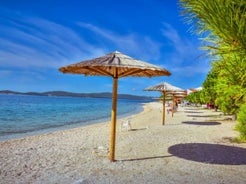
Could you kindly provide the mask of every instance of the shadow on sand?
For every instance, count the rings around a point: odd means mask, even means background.
[[[194,108],[185,108],[185,110],[191,111],[195,111],[193,110],[198,111],[202,110],[204,109]]]
[[[205,163],[213,164],[234,165],[246,165],[246,149],[244,148],[237,147],[233,146],[229,146],[217,144],[195,143],[188,143],[186,144],[179,144],[169,147],[168,152],[174,156],[188,160]]]
[[[195,114],[198,113],[196,114],[200,113],[204,113],[205,112],[193,111],[184,111],[186,113],[190,113]]]
[[[207,126],[215,125],[219,125],[222,123],[216,122],[211,122],[207,121],[206,123],[206,121],[202,122],[196,121],[186,121],[181,123],[183,123],[183,124],[198,125],[209,125]]]
[[[187,115],[187,117],[192,117],[205,118],[212,117],[210,118],[222,117],[218,115]]]
[[[158,156],[148,157],[138,158],[128,159],[116,160],[119,161],[134,161],[145,160],[154,159],[165,158],[174,156],[172,155],[167,155],[165,156]]]
[[[134,128],[129,131],[137,131],[142,130],[146,130],[148,128],[142,128],[134,129]]]

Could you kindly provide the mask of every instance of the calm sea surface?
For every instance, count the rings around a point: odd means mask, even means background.
[[[66,97],[44,96],[15,95],[14,95],[0,95],[0,140],[5,140],[22,137],[65,129],[87,125],[104,121],[110,121],[111,115],[111,99],[107,98],[84,98]],[[149,101],[136,100],[118,99],[118,104],[117,108],[118,117],[133,114],[142,111],[142,104]]]

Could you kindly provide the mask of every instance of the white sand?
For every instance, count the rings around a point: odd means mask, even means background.
[[[222,113],[188,107],[184,108],[180,107],[178,111],[172,119],[171,114],[166,114],[166,125],[162,127],[161,118],[161,103],[155,102],[146,104],[144,112],[131,117],[133,131],[120,131],[120,126],[117,127],[116,154],[116,162],[110,162],[108,156],[110,129],[109,122],[42,135],[34,136],[16,140],[0,142],[0,183],[21,183],[25,184],[30,183],[60,183],[79,183],[83,184],[88,183],[170,183],[174,184],[179,183],[201,183],[246,184],[246,144],[242,144],[230,143],[229,138],[237,137],[238,133],[232,129],[236,123],[232,121],[220,121],[227,117],[218,115]]]

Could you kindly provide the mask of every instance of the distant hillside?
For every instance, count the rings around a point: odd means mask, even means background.
[[[25,95],[30,95],[47,96],[63,96],[78,97],[82,97],[99,98],[112,98],[112,93],[105,92],[99,93],[75,93],[63,91],[57,91],[41,92],[19,92],[8,90],[0,90],[0,94],[8,94]],[[118,98],[123,99],[146,100],[150,100],[154,99],[152,97],[142,96],[133,95],[125,94],[118,94]]]

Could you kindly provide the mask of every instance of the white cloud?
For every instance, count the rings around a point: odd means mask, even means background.
[[[186,77],[193,76],[199,74],[206,74],[209,70],[209,66],[205,65],[201,65],[203,66],[188,66],[182,67],[172,68],[172,71],[176,73],[180,73],[179,74],[184,76]]]
[[[37,17],[31,17],[22,15],[10,10],[7,10],[1,19],[0,32],[0,66],[23,67],[35,67],[54,68],[79,61],[85,59],[99,56],[109,52],[109,48],[116,48],[110,51],[118,50],[124,52],[134,57],[142,57],[140,59],[148,61],[158,60],[161,54],[160,51],[161,44],[153,40],[147,36],[141,36],[135,33],[124,34],[120,34],[111,30],[106,30],[94,25],[81,22],[78,23],[80,29],[73,24],[73,27],[64,25]],[[82,31],[88,30],[95,35],[95,38],[100,38],[93,41],[102,40],[95,43],[89,43]],[[103,44],[106,43],[107,47]]]
[[[181,64],[189,60],[190,63],[192,63],[192,61],[197,60],[198,57],[201,56],[202,52],[199,50],[199,46],[198,41],[190,40],[188,38],[184,37],[182,37],[176,29],[171,25],[167,23],[163,23],[162,35],[167,39],[173,49],[173,50],[171,53],[171,60],[176,64]]]
[[[10,76],[12,72],[8,70],[1,70],[0,72],[0,76],[1,78],[5,77],[9,77]]]
[[[26,84],[30,83],[38,85],[37,81],[41,82],[42,81],[46,79],[46,75],[41,71],[31,70],[19,70],[15,68],[14,69],[12,68],[8,69],[0,70],[0,76],[1,80],[5,81],[9,81],[9,83],[14,83],[17,85]]]
[[[123,35],[115,32],[111,30],[104,29],[94,25],[86,23],[80,22],[79,21],[78,25],[91,31],[98,37],[107,41],[111,42],[116,48],[121,49],[118,51],[127,52],[129,55],[140,56],[142,57],[137,59],[150,60],[156,60],[160,58],[160,49],[161,45],[160,43],[153,40],[150,37],[146,36],[141,36],[137,34],[133,33]]]
[[[168,57],[167,68],[171,68],[171,71],[177,74],[183,75],[186,76],[195,76],[198,74],[203,74],[208,72],[210,67],[208,61],[202,57],[203,53],[203,52],[199,50],[199,41],[197,40],[190,40],[186,37],[180,35],[178,31],[171,25],[167,23],[163,22],[163,29],[161,30],[163,35],[167,40],[173,49],[172,50],[168,55]]]
[[[0,26],[0,35],[2,35],[0,41],[0,65],[5,66],[30,67],[41,67],[56,68],[59,66],[80,60],[86,58],[104,53],[104,50],[96,47],[82,39],[79,34],[70,28],[50,21],[39,18],[18,17],[17,19],[13,14],[12,17],[6,18]]]

